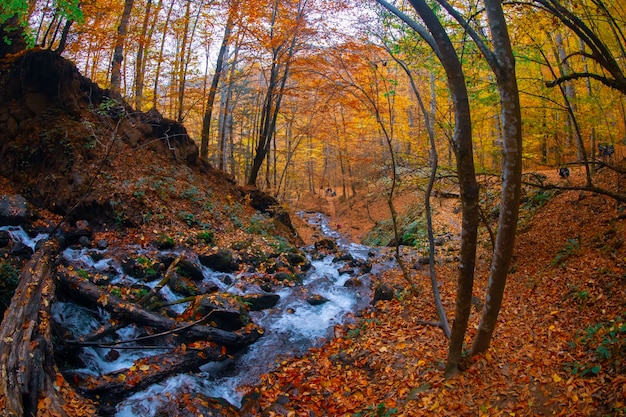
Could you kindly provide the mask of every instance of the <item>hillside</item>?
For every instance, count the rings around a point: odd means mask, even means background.
[[[251,217],[258,210],[284,222],[276,221],[277,234],[298,242],[287,216],[283,216],[276,200],[255,190],[247,190],[236,185],[226,173],[217,170],[198,158],[198,148],[181,124],[164,118],[155,110],[145,113],[133,111],[118,95],[102,89],[80,74],[73,64],[50,51],[31,50],[5,60],[0,67],[0,154],[4,163],[0,166],[0,176],[5,193],[21,193],[34,208],[33,216],[46,220],[62,218],[71,223],[77,220],[87,220],[100,232],[131,228],[140,240],[153,241],[158,234],[174,235],[190,229],[212,229],[218,239],[235,240],[243,235]]]

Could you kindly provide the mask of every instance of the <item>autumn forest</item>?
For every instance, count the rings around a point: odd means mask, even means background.
[[[371,416],[626,415],[626,229],[626,5],[620,0],[246,0],[3,0],[0,10],[0,298],[2,311],[0,405],[5,416],[155,415]],[[281,333],[301,314],[330,316],[320,334],[311,329],[312,315],[295,324],[300,333]],[[157,349],[154,356],[127,358],[125,349]],[[78,310],[94,321],[69,324]],[[255,356],[255,346],[277,353],[276,357]],[[247,369],[254,362],[267,362],[267,368]],[[206,371],[207,363],[232,364]],[[236,383],[221,379],[241,372]],[[18,240],[31,251],[17,252]],[[283,314],[274,320],[265,310]]]
[[[156,109],[164,116],[184,123],[193,138],[202,142],[201,155],[243,183],[251,181],[284,197],[329,186],[338,186],[345,195],[386,174],[389,155],[382,130],[389,135],[400,166],[423,165],[428,159],[429,137],[416,92],[431,120],[442,166],[453,166],[451,146],[454,112],[444,70],[430,47],[416,32],[374,2],[312,1],[231,2],[141,1],[116,2],[29,2],[22,18],[29,21],[28,42],[59,51],[76,63],[80,71],[98,84],[116,89],[138,110]],[[624,84],[621,71],[624,42],[621,24],[623,6],[618,2],[579,4],[570,12],[585,26],[570,28],[559,17],[561,12],[549,2],[506,2],[504,8],[515,57],[523,116],[524,167],[557,166],[582,160],[583,147],[591,160],[598,152],[598,145],[618,145],[625,135]],[[495,172],[501,165],[502,130],[495,77],[470,36],[440,5],[434,10],[443,19],[463,67],[470,100],[477,170]],[[458,2],[458,14],[483,37],[488,29],[481,3]],[[594,56],[597,47],[616,68],[617,74]],[[582,30],[590,31],[585,39],[577,35]],[[259,159],[269,166],[258,168]],[[553,83],[563,78],[573,81]]]

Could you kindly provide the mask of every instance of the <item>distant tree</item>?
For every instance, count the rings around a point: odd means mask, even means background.
[[[623,16],[619,19],[611,11],[611,7],[617,10],[621,7],[623,12],[623,2],[615,0],[591,0],[591,4],[585,1],[571,2],[577,6],[570,9],[557,0],[532,0],[527,3],[546,11],[554,16],[577,35],[588,50],[578,51],[562,57],[562,62],[585,58],[595,61],[603,71],[570,71],[561,75],[553,81],[547,82],[550,87],[572,80],[584,78],[591,78],[619,91],[626,96],[626,77],[621,59],[626,53],[626,37],[624,33]],[[607,30],[599,31],[601,20]],[[593,20],[589,20],[589,16],[598,16]],[[611,49],[610,44],[616,45]],[[579,11],[578,15],[574,10]]]
[[[213,109],[219,82],[224,70],[224,60],[230,40],[236,16],[238,12],[239,0],[232,0],[229,7],[228,16],[224,28],[224,32],[220,49],[218,53],[215,70],[207,98],[207,103],[202,125],[201,136],[200,157],[205,160],[208,160],[208,149]]]
[[[110,87],[112,91],[119,93],[121,85],[121,66],[124,55],[124,46],[128,29],[128,25],[130,18],[134,0],[125,0],[122,14],[118,28],[114,48],[111,70]]]
[[[271,56],[269,75],[260,117],[258,137],[250,170],[246,183],[252,186],[256,186],[259,173],[262,165],[269,153],[276,129],[277,121],[286,89],[291,67],[301,39],[305,32],[306,18],[310,0],[300,0],[282,3],[277,0],[273,0],[270,11],[269,32],[265,39],[266,45],[269,49]]]

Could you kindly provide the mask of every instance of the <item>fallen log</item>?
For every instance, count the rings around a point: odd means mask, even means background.
[[[199,342],[188,345],[182,345],[167,353],[156,355],[138,360],[129,368],[96,377],[90,376],[78,383],[78,389],[88,397],[96,398],[103,403],[117,403],[131,394],[144,389],[169,377],[179,373],[194,372],[202,365],[211,361],[221,361],[227,358],[225,351],[213,342]]]
[[[55,281],[52,273],[56,264],[59,246],[55,240],[48,240],[36,253],[20,274],[20,281],[0,327],[0,366],[2,378],[0,380],[0,411],[2,416],[17,416],[52,415],[56,416],[93,415],[96,411],[91,402],[81,399],[70,387],[56,368],[52,347],[51,320],[50,308],[55,298]]]
[[[173,319],[144,309],[133,303],[127,302],[103,290],[88,280],[67,269],[59,272],[59,279],[69,295],[79,302],[87,302],[95,304],[109,312],[113,317],[119,320],[149,327],[159,332],[171,332],[178,343],[186,343],[201,340],[212,341],[218,344],[226,346],[232,352],[245,348],[256,341],[262,334],[262,330],[255,326],[249,326],[237,331],[226,331],[210,326],[185,322],[179,322]]]

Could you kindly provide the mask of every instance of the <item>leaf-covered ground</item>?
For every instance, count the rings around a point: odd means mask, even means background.
[[[260,397],[259,403],[273,415],[322,416],[433,416],[523,416],[546,415],[582,416],[626,416],[626,220],[618,218],[618,207],[614,201],[601,196],[575,191],[562,192],[549,199],[550,195],[534,191],[525,201],[516,248],[503,306],[491,348],[486,354],[472,358],[470,368],[454,379],[444,380],[442,371],[447,351],[447,342],[441,331],[417,322],[436,320],[427,274],[413,270],[422,289],[418,297],[410,296],[398,270],[378,278],[399,288],[393,301],[381,301],[351,324],[336,329],[336,338],[321,348],[312,350],[303,357],[284,360],[253,389]],[[442,296],[449,315],[453,314],[456,273],[454,263],[437,266]],[[474,294],[482,300],[488,275],[490,245],[487,238],[482,238]],[[479,319],[480,308],[478,304],[472,314],[467,340],[468,347]],[[351,214],[356,222],[366,217],[353,206]],[[606,185],[615,186],[615,175],[605,174]],[[350,227],[350,217],[332,219]],[[524,209],[535,207],[533,218]],[[360,230],[355,223],[350,230]]]

